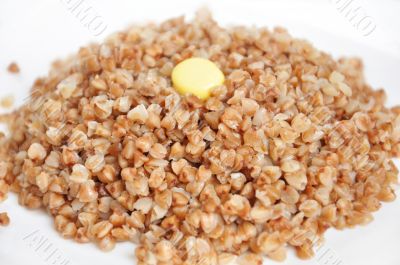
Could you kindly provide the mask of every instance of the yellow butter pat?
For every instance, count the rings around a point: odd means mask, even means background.
[[[172,81],[175,88],[182,95],[190,93],[196,96],[201,99],[207,99],[210,95],[212,89],[223,84],[225,78],[222,72],[214,63],[209,60],[202,58],[191,58],[181,62],[173,69],[172,74]]]

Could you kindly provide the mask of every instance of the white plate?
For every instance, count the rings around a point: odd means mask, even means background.
[[[83,5],[90,10],[87,17],[101,16],[97,20],[101,26],[107,28],[103,31],[84,28],[85,23],[77,19],[71,4],[78,0],[40,1],[24,1],[0,0],[0,97],[11,93],[17,98],[17,104],[22,104],[35,77],[46,74],[51,61],[75,51],[81,46],[92,40],[100,40],[113,31],[122,29],[132,22],[157,21],[177,15],[186,14],[191,18],[197,8],[203,5],[203,1],[133,1],[125,0],[103,1],[83,1]],[[336,57],[343,55],[356,55],[362,57],[365,63],[367,80],[376,88],[384,87],[389,95],[388,102],[391,106],[399,102],[400,79],[398,72],[400,65],[400,36],[394,34],[400,23],[397,13],[400,9],[400,1],[364,1],[360,4],[352,0],[348,9],[341,10],[339,4],[349,2],[344,0],[322,1],[208,1],[217,20],[223,24],[240,24],[266,26],[281,25],[288,28],[294,36],[305,38],[313,42],[318,48],[331,53]],[[52,220],[42,211],[30,211],[18,206],[15,195],[10,195],[9,200],[0,205],[0,211],[7,211],[11,218],[11,225],[5,229],[0,228],[0,265],[36,264],[41,265],[82,265],[90,263],[99,265],[114,264],[123,265],[134,264],[134,245],[129,243],[119,244],[115,250],[110,253],[103,253],[91,244],[82,245],[60,238],[53,228]],[[316,258],[306,262],[298,260],[291,252],[285,264],[354,265],[378,264],[385,265],[400,265],[400,227],[398,223],[400,215],[400,200],[390,204],[384,204],[381,210],[375,214],[375,221],[370,225],[350,230],[340,231],[330,230],[326,236],[326,243],[318,249]],[[354,26],[345,13],[357,9],[360,15],[357,19],[369,19],[377,28],[367,36],[367,32]],[[11,75],[6,72],[7,65],[15,59],[21,67],[21,75]],[[267,260],[264,264],[276,264]]]

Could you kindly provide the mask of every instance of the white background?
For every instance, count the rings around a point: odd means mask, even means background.
[[[196,9],[207,3],[216,18],[222,25],[241,24],[273,27],[277,24],[288,28],[293,36],[309,39],[319,48],[330,53],[334,56],[359,56],[363,58],[366,68],[367,80],[376,88],[384,87],[387,91],[389,105],[400,104],[400,84],[399,72],[400,66],[400,16],[400,0],[372,1],[353,0],[350,4],[352,9],[358,8],[359,12],[377,27],[368,37],[363,30],[357,29],[346,15],[346,11],[337,10],[339,3],[350,0],[287,1],[246,0],[240,1],[185,1],[119,0],[107,1],[83,0],[85,5],[98,15],[107,29],[98,36],[96,31],[87,29],[69,8],[68,1],[74,2],[78,0],[51,0],[31,1],[0,0],[0,96],[14,94],[17,104],[22,104],[34,79],[47,73],[50,63],[55,59],[64,57],[91,41],[100,41],[112,32],[123,29],[130,24],[136,22],[157,21],[184,14],[191,18]],[[0,265],[16,265],[27,264],[44,265],[52,264],[61,265],[64,258],[71,265],[95,264],[102,265],[113,263],[118,265],[133,264],[135,246],[129,243],[120,244],[112,253],[101,253],[93,244],[83,245],[61,239],[54,230],[52,221],[43,211],[29,211],[18,206],[15,196],[10,194],[10,199],[0,205],[0,211],[8,211],[11,218],[11,225],[5,229],[0,228]],[[336,259],[343,265],[400,265],[400,199],[393,203],[383,205],[382,209],[375,215],[375,221],[370,225],[350,230],[338,231],[330,230],[326,236],[326,242],[317,252],[317,257],[310,261],[299,261],[292,253],[284,264],[302,264],[337,265]],[[6,68],[11,61],[17,61],[21,68],[21,72],[18,76],[7,73]],[[52,244],[47,252],[36,243],[41,239],[45,240],[45,245]],[[52,251],[56,253],[46,261]],[[269,260],[264,264],[275,264]]]

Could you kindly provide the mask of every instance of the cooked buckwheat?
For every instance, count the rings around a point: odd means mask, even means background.
[[[37,80],[32,87],[30,101],[11,114],[0,117],[9,124],[10,136],[0,135],[0,201],[4,200],[9,188],[19,194],[19,203],[30,208],[45,207],[55,220],[55,226],[62,236],[81,242],[94,241],[102,250],[110,251],[119,240],[140,243],[136,251],[138,264],[254,264],[262,264],[261,254],[278,261],[285,260],[287,247],[293,247],[300,258],[313,257],[313,244],[331,227],[340,229],[370,222],[374,211],[378,210],[383,202],[394,200],[398,171],[391,159],[400,155],[400,107],[386,108],[384,90],[374,90],[364,81],[362,63],[357,59],[344,58],[337,61],[305,41],[293,38],[282,28],[275,29],[235,27],[227,29],[221,27],[207,14],[202,13],[189,23],[182,18],[171,19],[159,25],[135,26],[111,36],[103,43],[84,47],[72,58],[55,64],[48,77]],[[173,87],[170,76],[174,66],[189,57],[204,57],[215,63],[225,75],[226,83],[212,90],[211,97],[203,101],[192,95],[179,95]],[[7,224],[9,219],[2,213],[0,223]]]

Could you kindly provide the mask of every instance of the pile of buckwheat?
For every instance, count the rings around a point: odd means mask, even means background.
[[[0,136],[0,201],[4,200],[9,190],[17,193],[20,204],[32,209],[44,208],[54,217],[55,227],[63,237],[73,239],[79,243],[96,242],[103,251],[112,250],[118,241],[132,241],[140,244],[136,251],[138,264],[160,265],[173,264],[262,264],[262,255],[278,261],[285,260],[287,247],[293,247],[301,259],[313,257],[313,246],[330,227],[341,229],[369,223],[382,203],[395,200],[394,187],[397,183],[398,171],[391,159],[400,155],[400,107],[385,108],[385,91],[373,89],[364,82],[362,64],[359,59],[341,59],[337,61],[305,41],[293,38],[282,28],[275,29],[236,27],[225,29],[217,25],[206,12],[189,23],[182,18],[173,19],[158,25],[137,26],[111,36],[103,44],[86,46],[68,60],[55,62],[48,76],[37,80],[32,87],[30,100],[15,112],[0,118],[9,125],[10,134]],[[211,97],[203,101],[191,95],[182,96],[172,87],[170,74],[176,64],[189,57],[204,57],[214,62],[223,72],[226,78],[225,84],[214,89]],[[8,224],[8,216],[2,213],[0,224]]]

